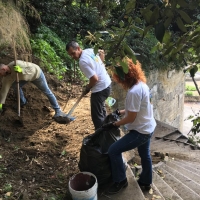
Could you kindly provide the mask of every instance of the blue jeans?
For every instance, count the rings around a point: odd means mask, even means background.
[[[54,110],[60,109],[60,107],[59,106],[56,98],[52,92],[49,88],[45,77],[43,72],[42,71],[41,69],[41,74],[39,78],[34,80],[35,81],[31,81],[31,83],[32,83],[46,95],[49,100],[51,105]],[[20,101],[22,105],[25,104],[26,104],[26,98],[24,96],[24,92],[23,94],[22,87],[29,81],[21,80],[19,81],[20,91]],[[14,82],[12,87],[15,88],[15,92],[16,92],[16,88],[17,84],[18,83]]]
[[[120,139],[111,145],[108,151],[108,154],[111,162],[112,178],[114,182],[118,182],[122,181],[126,178],[125,167],[123,162],[122,153],[123,152],[128,151],[137,147],[138,149],[139,154],[141,158],[142,170],[142,172],[139,179],[140,182],[146,184],[151,184],[152,182],[152,162],[150,152],[150,140],[153,133],[149,134],[142,134],[134,130],[132,130]]]
[[[109,96],[111,91],[111,87],[110,86],[105,89],[99,92],[93,93],[92,92],[90,101],[91,105],[91,115],[92,119],[95,129],[96,130],[101,127],[102,124],[106,116],[106,112],[105,101],[108,97]]]

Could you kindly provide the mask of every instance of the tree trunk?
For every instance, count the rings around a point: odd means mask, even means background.
[[[193,76],[192,79],[196,88],[197,91],[200,97],[200,91],[197,84],[195,79],[194,78]]]

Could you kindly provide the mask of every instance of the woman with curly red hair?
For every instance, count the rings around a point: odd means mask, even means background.
[[[150,189],[150,185],[152,182],[152,162],[150,152],[150,139],[153,133],[156,126],[156,122],[153,116],[153,110],[152,105],[150,102],[150,95],[148,86],[146,84],[146,78],[144,73],[138,60],[135,65],[131,59],[127,59],[128,67],[128,73],[124,75],[124,78],[122,78],[116,74],[114,74],[113,79],[118,83],[125,89],[127,90],[127,93],[125,101],[125,109],[119,111],[119,114],[124,114],[124,118],[116,122],[111,123],[106,127],[114,127],[124,125],[129,132],[120,139],[111,145],[108,151],[108,153],[111,163],[112,177],[114,184],[106,191],[110,194],[118,193],[121,189],[126,187],[128,184],[125,171],[126,171],[123,161],[122,152],[128,151],[135,148],[138,148],[139,155],[141,158],[142,171],[139,178],[138,183],[141,188]]]

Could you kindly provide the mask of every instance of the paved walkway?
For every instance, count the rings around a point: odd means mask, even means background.
[[[189,116],[193,115],[193,116],[198,112],[200,112],[200,102],[185,102],[184,105],[184,116],[183,129],[182,133],[186,135],[188,134],[192,126],[192,124],[191,120],[186,120]]]

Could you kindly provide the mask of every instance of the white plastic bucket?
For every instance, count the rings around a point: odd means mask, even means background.
[[[98,186],[97,179],[95,175],[89,172],[81,172],[77,174],[70,178],[69,183],[69,190],[72,196],[72,199],[75,200],[97,200],[97,190]]]

